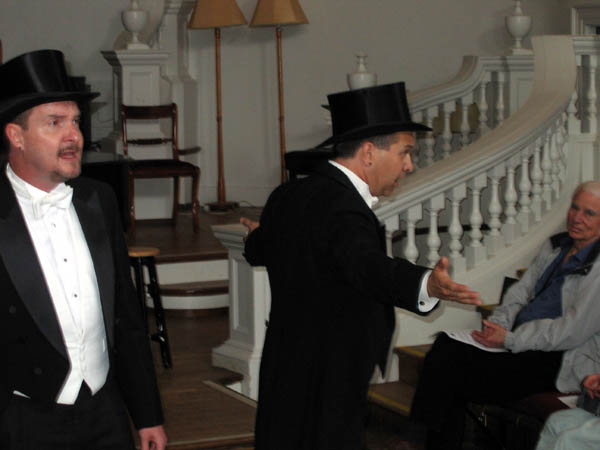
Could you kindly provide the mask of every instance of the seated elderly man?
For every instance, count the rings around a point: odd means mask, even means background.
[[[473,339],[493,350],[505,348],[506,352],[491,352],[453,340],[443,333],[437,338],[426,358],[411,410],[411,418],[427,427],[427,449],[461,449],[466,404],[470,401],[489,403],[520,399],[534,393],[557,390],[564,392],[578,391],[581,382],[587,374],[600,372],[600,361],[592,357],[600,346],[600,263],[596,264],[600,247],[600,181],[582,183],[575,191],[567,216],[567,232],[553,236],[543,247],[521,280],[508,290],[502,303],[488,320],[483,320],[483,331],[473,331]]]
[[[550,416],[542,431],[536,450],[597,450],[600,446],[600,373],[588,375],[583,384],[584,390],[578,400],[578,408],[559,411]]]

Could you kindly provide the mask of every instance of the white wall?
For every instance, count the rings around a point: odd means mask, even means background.
[[[330,135],[320,104],[326,103],[326,94],[347,89],[345,75],[355,69],[355,51],[366,51],[368,68],[378,74],[380,84],[403,80],[411,91],[433,85],[452,77],[458,69],[464,54],[494,55],[506,52],[511,42],[504,26],[504,17],[512,11],[514,1],[502,0],[300,0],[310,24],[286,27],[283,32],[284,82],[287,145],[288,151],[314,146]],[[279,182],[279,151],[276,64],[273,28],[234,27],[222,29],[223,128],[228,199],[263,204],[268,194]],[[122,28],[119,12],[130,4],[127,0],[3,0],[0,15],[0,38],[3,42],[5,59],[39,48],[58,48],[64,50],[73,75],[86,75],[94,90],[102,91],[101,101],[109,102],[112,97],[111,69],[99,53],[110,48]],[[216,179],[216,133],[214,88],[214,40],[212,30],[192,30],[190,34],[190,73],[198,83],[198,131],[194,138],[203,149],[197,160],[202,169],[201,201],[214,200]],[[565,34],[569,32],[569,7],[573,3],[559,0],[525,0],[523,10],[533,16],[533,34]],[[94,115],[94,140],[103,137],[112,125],[112,108],[107,104]],[[257,0],[237,0],[249,21]]]

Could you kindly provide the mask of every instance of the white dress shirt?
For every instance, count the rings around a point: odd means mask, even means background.
[[[344,173],[358,192],[370,209],[378,202],[378,197],[373,196],[370,191],[368,184],[350,169],[330,159],[329,163]],[[420,288],[418,300],[418,308],[420,312],[429,312],[436,306],[439,301],[438,298],[429,296],[427,290],[427,283],[431,274],[431,270],[425,272],[422,278]]]
[[[66,404],[74,404],[83,380],[94,394],[105,384],[109,365],[104,324],[100,299],[94,267],[87,243],[74,207],[71,202],[72,188],[62,183],[50,192],[45,192],[31,185],[16,175],[8,164],[5,172],[15,193],[36,252],[58,319],[71,367],[63,386],[57,398],[57,403]],[[16,394],[27,396],[26,392]]]

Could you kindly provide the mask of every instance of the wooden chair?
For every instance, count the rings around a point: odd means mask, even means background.
[[[121,115],[123,148],[125,156],[128,156],[129,145],[145,146],[166,144],[171,143],[172,155],[171,159],[132,159],[128,162],[129,182],[129,230],[135,233],[134,179],[173,178],[174,182],[174,193],[172,213],[172,220],[175,225],[179,204],[179,177],[192,177],[192,211],[194,232],[199,230],[199,220],[198,216],[199,210],[198,196],[200,169],[193,164],[179,160],[179,152],[177,136],[177,104],[173,104],[154,106],[133,106],[121,105]],[[131,120],[157,120],[166,118],[171,120],[171,131],[170,136],[157,138],[149,138],[129,139],[127,133],[127,123]]]

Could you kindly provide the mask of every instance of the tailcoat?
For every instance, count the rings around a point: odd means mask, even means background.
[[[3,165],[0,172],[0,352],[3,356],[2,370],[0,370],[0,413],[5,410],[15,390],[27,394],[32,400],[42,403],[54,403],[67,376],[70,365],[63,337],[50,294],[31,238],[16,197],[9,182]],[[114,195],[109,186],[80,177],[68,182],[73,188],[73,201],[94,265],[109,350],[110,374],[114,376],[136,428],[155,426],[164,422],[147,333],[142,318],[141,306],[137,300],[131,278],[126,245]]]
[[[272,301],[261,364],[255,442],[256,450],[330,449],[364,449],[364,425],[368,384],[377,364],[384,368],[395,322],[394,305],[416,312],[421,279],[426,269],[401,259],[387,257],[383,227],[344,173],[330,164],[324,164],[312,176],[283,184],[272,193],[262,213],[259,227],[248,235],[244,254],[251,265],[266,265],[270,282]]]

